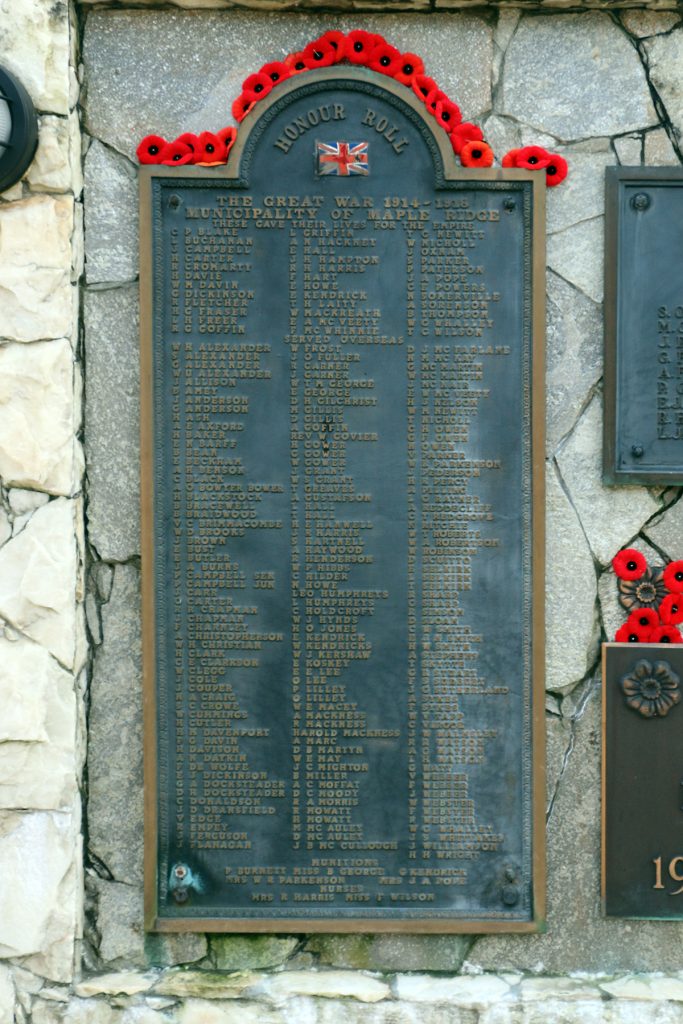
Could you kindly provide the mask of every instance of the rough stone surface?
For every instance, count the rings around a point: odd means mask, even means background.
[[[501,972],[508,968],[562,975],[572,971],[602,971],[608,974],[631,970],[653,970],[674,971],[680,968],[678,949],[683,933],[682,923],[606,920],[600,913],[600,758],[601,706],[599,685],[595,685],[579,710],[574,730],[574,743],[561,779],[548,829],[548,931],[543,935],[481,937],[468,955],[468,961],[485,969]],[[558,1021],[583,1021],[584,1003],[570,1016],[558,1017]],[[522,1017],[521,1022],[531,1018],[538,1024],[546,1022],[545,1003],[533,1018]]]
[[[265,19],[254,13],[234,12],[230,15],[168,12],[119,11],[93,14],[87,19],[84,40],[84,59],[88,84],[88,105],[85,124],[87,132],[133,159],[138,141],[151,130],[171,139],[182,131],[215,130],[231,122],[230,106],[241,90],[242,81],[267,60],[281,59],[290,51],[297,50],[330,26],[329,16],[299,15],[295,21],[286,15],[272,13]],[[458,104],[467,120],[478,117],[491,106],[490,76],[480,71],[490,66],[492,55],[492,31],[482,18],[465,15],[455,21],[447,15],[413,16],[408,20],[399,16],[336,16],[334,26],[345,32],[358,27],[381,33],[395,46],[410,50],[419,38],[421,52],[427,57],[429,73]],[[453,53],[467,54],[468,60],[453,60]],[[148,39],[155,38],[155,47],[149,48]],[[182,77],[182,91],[174,84]]]
[[[143,803],[142,794],[142,718],[139,573],[132,565],[116,566],[112,592],[108,603],[102,607],[103,642],[95,654],[91,687],[89,750],[89,792],[88,811],[90,848],[104,862],[117,882],[138,883],[142,876]]]
[[[643,155],[643,141],[641,135],[628,135],[614,140],[614,145],[620,165],[625,166],[637,166],[642,163]]]
[[[523,18],[507,50],[500,111],[565,141],[597,136],[607,136],[649,126],[656,122],[645,73],[635,50],[607,14],[587,13]]]
[[[680,162],[667,133],[663,128],[644,134],[644,161],[647,166],[678,166]]]
[[[101,936],[99,952],[102,961],[107,964],[145,967],[147,963],[145,952],[143,896],[141,887],[97,878],[94,883],[97,894],[97,926]]]
[[[0,305],[3,313],[0,328],[0,337],[23,342],[68,336],[72,329],[73,314],[69,267],[71,263],[71,236],[73,228],[73,201],[71,197],[42,195],[0,206]]]
[[[646,489],[636,487],[606,488],[601,483],[602,435],[602,401],[599,395],[593,398],[566,444],[557,456],[561,474],[594,555],[604,565],[608,564],[616,552],[634,537],[645,523],[659,508],[659,503]]]
[[[680,16],[676,13],[671,11],[627,10],[621,13],[621,20],[625,28],[633,35],[640,38],[656,35],[668,32],[680,21]]]
[[[451,935],[414,935],[322,935],[311,938],[305,948],[317,955],[321,963],[333,966],[378,971],[409,971],[426,970],[455,972],[459,970],[472,940],[469,936]]]
[[[38,342],[32,345],[8,344],[0,347],[0,475],[6,485],[36,488],[54,494],[72,494],[79,486],[82,464],[80,446],[75,438],[77,426],[75,419],[73,353],[69,340],[63,339],[56,341]]]
[[[257,986],[262,979],[259,975],[248,971],[229,973],[210,971],[186,970],[168,971],[157,984],[154,990],[155,994],[204,999],[237,999],[250,988]]]
[[[68,113],[69,85],[69,32],[68,9],[65,3],[33,3],[20,0],[0,0],[0,62],[18,76],[29,93],[37,109],[62,114]]]
[[[571,146],[554,147],[568,161],[570,172],[561,187],[548,189],[546,194],[547,214],[547,232],[552,234],[593,218],[601,217],[604,211],[605,168],[615,164],[615,157],[608,139],[593,139]]]
[[[388,985],[381,981],[359,972],[332,970],[322,971],[300,970],[298,971],[285,971],[262,977],[254,984],[249,985],[247,994],[264,997],[276,1003],[281,1002],[295,996],[307,996],[332,999],[349,998],[366,1003],[374,1003],[386,998],[391,994]]]
[[[88,468],[88,519],[90,540],[102,559],[114,561],[125,561],[140,552],[139,525],[139,340],[137,286],[129,286],[110,290],[86,292],[84,309],[86,329],[87,370],[85,416],[85,445]]]
[[[604,217],[597,217],[579,223],[549,236],[547,246],[547,254],[548,266],[560,276],[576,287],[588,298],[598,303],[602,302],[604,285],[603,253],[604,249]]]
[[[556,274],[547,272],[546,338],[546,446],[549,454],[556,450],[561,441],[573,427],[581,410],[602,374],[602,320],[600,308]]]
[[[138,188],[136,168],[124,157],[94,140],[88,150],[85,162],[85,240],[86,276],[88,283],[109,282],[130,282],[137,276],[139,247],[138,234]]]
[[[37,973],[56,981],[70,981],[72,974],[73,944],[76,932],[77,876],[73,863],[79,852],[74,825],[71,814],[36,812],[32,813],[0,812],[0,878],[13,880],[0,888],[0,957],[21,958],[27,967]]]
[[[15,994],[14,986],[10,972],[8,967],[0,965],[0,1024],[14,1024],[14,1016]]]
[[[45,647],[67,668],[74,669],[77,653],[76,587],[78,563],[75,535],[77,514],[76,503],[59,497],[36,511],[22,532],[4,545],[0,551],[0,617]]]
[[[420,1003],[425,1002],[439,1003],[444,1002],[465,1008],[478,1009],[492,1002],[497,1002],[503,999],[509,991],[509,985],[500,978],[484,975],[471,977],[449,978],[437,978],[427,975],[400,975],[395,980],[393,988],[397,998]]]
[[[683,58],[683,32],[680,27],[667,35],[657,36],[645,41],[643,45],[648,59],[651,80],[661,99],[680,140],[683,132],[683,93],[680,88],[680,69]]]
[[[75,797],[75,721],[76,713],[73,680],[50,656],[45,649],[18,636],[13,642],[0,636],[0,706],[4,708],[0,726],[0,808],[66,809]]]
[[[202,934],[185,933],[171,934],[155,934],[149,933],[145,935],[144,948],[146,958],[149,963],[160,966],[170,966],[193,963],[200,961],[208,955],[208,944],[206,936]]]
[[[236,970],[259,969],[280,966],[293,955],[300,941],[298,937],[292,936],[219,936],[211,939],[211,952],[217,969],[232,971]]]
[[[9,517],[5,509],[0,506],[0,547],[11,537],[12,531],[12,526],[10,522]]]
[[[551,465],[546,475],[546,496],[547,532],[546,555],[547,590],[551,597],[546,608],[546,689],[561,692],[571,689],[587,674],[597,655],[599,638],[596,603],[597,595],[597,583],[593,559],[577,516],[569,502]]]
[[[39,133],[38,146],[35,156],[26,173],[25,179],[33,191],[61,192],[71,191],[78,196],[82,187],[80,140],[80,129],[77,112],[73,112],[68,119],[44,114],[39,120]]]
[[[130,971],[96,975],[81,981],[75,986],[75,994],[80,997],[87,997],[99,995],[133,995],[148,991],[157,980],[154,974]]]
[[[647,537],[671,560],[683,559],[683,502],[677,501],[647,526],[645,532]],[[656,561],[661,562],[661,557]]]

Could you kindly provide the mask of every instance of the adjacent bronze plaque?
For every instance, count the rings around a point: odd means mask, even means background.
[[[543,913],[543,713],[542,692],[543,476],[543,187],[532,174],[492,171],[467,174],[456,167],[447,138],[407,90],[367,70],[326,69],[280,87],[244,122],[228,169],[143,171],[143,386],[145,654],[147,709],[147,921],[157,930],[525,931],[537,928]]]
[[[610,168],[606,169],[605,406],[604,476],[606,483],[683,484],[683,247],[683,173],[680,168]]]
[[[683,649],[680,645],[614,644],[603,645],[603,907],[608,916],[650,919],[683,919],[683,700]]]

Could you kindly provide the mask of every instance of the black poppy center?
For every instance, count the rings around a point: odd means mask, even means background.
[[[671,611],[673,614],[677,614],[678,612],[678,606],[676,605],[672,605],[671,610]]]
[[[272,72],[270,75],[271,79],[273,82],[277,82],[279,80],[280,76],[279,72]]]
[[[262,89],[264,88],[262,84],[259,83],[255,85],[254,90],[255,93],[259,93],[264,90]]]
[[[642,617],[639,619],[639,623],[644,626],[648,626],[648,618],[646,617]]]
[[[151,145],[148,150],[149,154],[152,155],[156,155],[159,151],[159,147],[156,145]]]
[[[476,159],[481,158],[482,154],[481,150],[477,149],[473,149],[475,150],[472,150],[472,156]]]
[[[447,111],[442,111],[442,118],[445,122],[446,121],[450,120],[450,113]]]
[[[533,156],[528,158],[528,163],[533,165],[537,163],[539,159]]]
[[[380,58],[379,62],[381,66],[386,67],[391,63],[390,58],[386,55],[385,55]]]
[[[667,636],[665,635],[660,638],[660,642],[667,643],[671,642],[670,641],[670,638]]]
[[[675,573],[675,578],[678,582],[683,581],[683,571],[679,571]]]
[[[547,173],[548,175],[553,176],[557,173],[556,169],[554,165],[549,165],[547,169]]]
[[[356,41],[353,45],[353,47],[354,51],[358,53],[362,52],[363,48],[363,44],[360,41]]]
[[[183,154],[177,153],[173,155],[173,160],[176,161],[180,160]]]
[[[627,564],[627,568],[629,571],[633,571],[637,569],[637,564],[634,560],[630,560]]]
[[[404,65],[403,69],[403,73],[407,75],[411,75],[412,74],[414,69],[412,65],[408,63]]]
[[[302,61],[298,61],[295,65],[295,69],[298,70],[303,70],[305,67],[305,63]]]
[[[321,51],[314,51],[313,54],[314,59],[318,61],[322,59],[324,55]]]
[[[644,581],[637,587],[637,596],[639,600],[645,604],[652,604],[656,599],[657,594],[655,586],[650,581]]]
[[[213,144],[210,143],[206,145],[206,150],[208,153],[212,153],[216,150]]]
[[[632,633],[630,635],[629,633],[628,641],[631,642],[638,642],[639,639],[637,635],[638,634]]]

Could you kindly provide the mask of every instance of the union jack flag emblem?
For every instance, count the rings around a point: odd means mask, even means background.
[[[344,176],[369,174],[368,152],[369,142],[316,142],[317,171],[319,175],[337,175]]]

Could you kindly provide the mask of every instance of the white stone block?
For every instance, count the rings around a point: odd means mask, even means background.
[[[71,259],[71,238],[73,227],[73,197],[41,195],[0,206],[0,306],[2,313],[0,336],[17,341],[32,341],[69,335],[73,327],[70,275]]]
[[[76,791],[75,742],[76,713],[73,678],[60,667],[45,649],[21,637],[12,641],[0,636],[0,706],[3,710],[0,720],[0,808],[64,809],[70,806]]]
[[[298,971],[286,971],[263,977],[258,983],[250,987],[245,994],[249,996],[265,997],[277,1003],[296,996],[306,996],[328,998],[350,998],[366,1003],[374,1003],[389,997],[390,993],[389,987],[383,982],[361,972],[349,971],[325,971],[302,970]]]
[[[8,967],[0,964],[0,1024],[13,1024],[14,1020],[14,1014],[15,994],[13,981]]]
[[[0,957],[21,958],[30,970],[56,981],[69,981],[72,975],[73,947],[76,931],[76,873],[72,868],[78,849],[74,821],[70,814],[36,812],[30,813],[0,812],[0,879],[11,879],[11,884],[0,885]]]
[[[44,646],[67,668],[73,668],[76,654],[76,631],[75,592],[77,567],[75,503],[59,497],[36,511],[23,531],[0,548],[0,616],[17,629]]]
[[[37,109],[67,115],[69,107],[69,30],[68,7],[66,3],[33,2],[29,0],[0,0],[0,62],[19,77],[30,94]]]
[[[497,976],[485,974],[476,976],[447,978],[424,975],[397,975],[394,985],[395,996],[400,1000],[435,1003],[446,1003],[467,1009],[479,1009],[501,1001],[510,991],[509,985]]]
[[[10,343],[0,347],[0,476],[6,486],[33,488],[53,494],[69,495],[78,489],[82,468],[81,448],[75,438],[76,424],[74,405],[74,356],[69,340],[62,339],[26,345]]]

